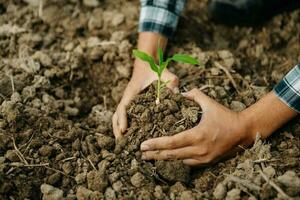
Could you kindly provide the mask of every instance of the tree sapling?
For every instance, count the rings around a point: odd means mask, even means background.
[[[188,55],[180,54],[175,54],[171,57],[170,57],[165,60],[164,59],[163,51],[159,44],[158,45],[157,50],[158,64],[155,63],[155,59],[151,56],[144,52],[137,50],[138,49],[133,50],[133,54],[135,57],[140,59],[148,63],[152,71],[153,71],[157,74],[157,78],[156,95],[156,104],[160,104],[160,98],[161,90],[165,87],[168,82],[162,82],[161,77],[163,72],[171,61],[180,62],[186,63],[194,65],[199,65],[199,64],[198,60]]]

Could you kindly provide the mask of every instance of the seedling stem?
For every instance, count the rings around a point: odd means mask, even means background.
[[[133,50],[133,54],[135,57],[140,59],[148,63],[152,71],[156,73],[157,75],[156,97],[156,104],[159,104],[160,102],[161,90],[162,92],[163,87],[165,87],[168,81],[167,82],[163,82],[161,78],[163,72],[171,61],[180,62],[186,63],[194,65],[199,65],[199,64],[198,60],[188,55],[180,54],[175,54],[171,57],[170,57],[165,60],[164,61],[163,55],[163,51],[158,42],[157,53],[158,61],[157,65],[154,58],[146,53],[138,50]]]

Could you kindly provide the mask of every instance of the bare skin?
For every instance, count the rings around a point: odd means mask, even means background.
[[[284,104],[272,91],[253,105],[241,112],[234,112],[218,103],[197,89],[190,90],[190,92],[183,94],[186,98],[193,100],[199,104],[203,111],[202,119],[196,127],[173,136],[169,136],[151,139],[146,141],[141,144],[141,149],[143,152],[143,159],[149,160],[153,159],[158,160],[182,159],[185,164],[193,166],[205,165],[217,161],[231,153],[248,146],[254,142],[258,132],[262,138],[266,138],[288,121],[297,115],[297,113]]]
[[[215,162],[228,155],[252,144],[258,132],[265,139],[285,123],[297,115],[297,113],[284,104],[273,92],[271,92],[255,104],[240,113],[234,112],[218,103],[201,92],[197,88],[193,90],[183,95],[197,102],[201,107],[203,111],[203,115],[199,125],[189,130],[185,131],[173,136],[151,139],[142,143],[141,148],[143,152],[143,158],[147,160],[155,159],[157,160],[178,159],[182,159],[185,164],[190,165],[203,165]],[[127,118],[126,109],[129,104],[137,94],[150,85],[153,81],[157,80],[157,76],[151,71],[147,63],[140,60],[136,59],[134,63],[133,75],[113,116],[113,129],[115,137],[118,139],[122,137],[127,127]],[[139,34],[138,45],[138,49],[156,57],[157,43],[158,39],[163,50],[167,43],[167,38],[155,33],[147,32]],[[169,81],[168,87],[174,91],[178,90],[178,77],[166,69],[162,76],[162,81]]]
[[[122,98],[113,116],[113,128],[114,134],[117,139],[121,137],[127,128],[127,118],[126,109],[135,96],[147,87],[154,81],[157,80],[157,75],[149,68],[148,63],[142,61],[138,59],[135,59],[132,77],[125,90]],[[144,32],[139,34],[138,45],[138,49],[145,52],[154,57],[158,56],[157,55],[157,50],[158,40],[163,49],[165,49],[167,42],[167,38],[155,33],[149,32]],[[167,87],[174,91],[178,90],[177,86],[178,84],[178,80],[177,76],[167,70],[166,69],[162,75],[162,81],[169,81]]]

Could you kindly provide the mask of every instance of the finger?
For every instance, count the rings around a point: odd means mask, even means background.
[[[141,144],[141,151],[149,151],[158,150],[171,149],[180,148],[186,146],[188,146],[192,144],[192,138],[188,137],[196,130],[194,128],[186,131],[184,131],[173,136],[167,136],[151,139],[146,141]]]
[[[190,146],[188,147],[181,148],[169,150],[155,151],[149,151],[143,152],[142,157],[142,159],[147,160],[173,160],[190,158],[194,156],[195,152],[195,148]]]
[[[210,158],[212,157],[204,156],[202,157],[197,157],[197,159],[187,159],[183,160],[183,163],[190,166],[207,166],[214,163],[215,160],[213,159]]]
[[[118,113],[118,117],[119,127],[121,134],[123,134],[127,128],[127,117],[126,108],[124,107],[125,108],[120,108],[120,111]]]
[[[202,164],[198,161],[200,160],[192,159],[185,159],[184,161],[183,159],[183,163],[186,165],[193,166],[198,166]]]
[[[112,118],[113,124],[113,132],[116,139],[117,139],[121,137],[122,137],[122,135],[121,131],[119,127],[118,120],[118,116],[116,112],[113,116],[113,120]]]
[[[205,105],[207,105],[209,101],[210,103],[210,98],[198,89],[195,88],[193,89],[188,92],[182,93],[183,96],[190,100],[192,100],[199,104],[204,109],[205,109]]]

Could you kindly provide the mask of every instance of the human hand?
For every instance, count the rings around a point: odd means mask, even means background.
[[[150,69],[147,63],[137,60],[136,60],[134,69],[132,77],[125,90],[122,98],[114,114],[112,119],[113,125],[113,131],[116,138],[117,139],[121,137],[127,128],[127,114],[126,109],[135,96],[147,87],[153,82],[157,79],[157,75],[152,71]],[[178,77],[166,69],[162,75],[162,81],[169,83],[166,86],[174,92],[178,92]]]
[[[238,113],[234,112],[223,106],[204,94],[199,89],[194,89],[182,95],[196,102],[201,106],[203,113],[200,123],[195,127],[175,135],[151,139],[146,141],[141,144],[141,149],[143,152],[142,158],[146,160],[156,159],[157,160],[167,160],[182,159],[185,164],[194,166],[195,165],[205,165],[216,161],[228,154],[249,145],[254,141],[255,137],[249,130],[243,112]]]

